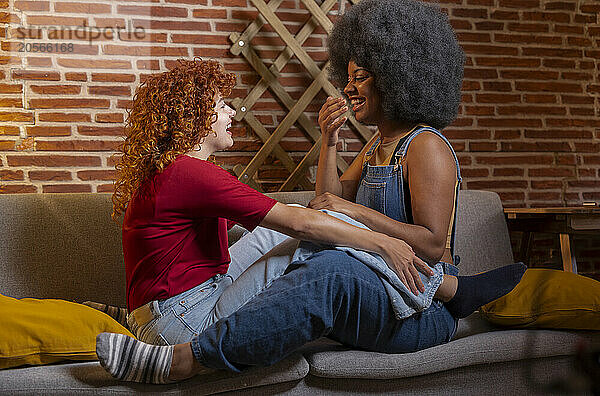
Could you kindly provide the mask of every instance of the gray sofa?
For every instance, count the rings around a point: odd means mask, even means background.
[[[0,394],[125,394],[130,393],[195,394],[233,393],[245,395],[282,394],[498,394],[502,393],[533,394],[546,391],[542,384],[573,374],[575,348],[581,341],[600,343],[600,333],[541,330],[504,330],[493,327],[475,313],[460,322],[455,339],[449,343],[414,353],[394,355],[352,350],[325,339],[313,343],[271,367],[251,369],[239,375],[224,372],[208,376],[200,376],[178,384],[164,385],[129,384],[115,381],[96,362],[68,363],[0,370]],[[77,301],[92,300],[123,306],[125,285],[119,226],[110,219],[111,202],[108,194],[22,194],[0,196],[0,293],[14,297],[59,298]],[[496,194],[482,191],[461,191],[458,213],[456,251],[461,257],[461,274],[471,274],[512,262],[512,252],[500,201]],[[279,201],[306,204],[315,193],[309,192],[271,194]],[[239,238],[240,228],[231,230],[231,240]]]

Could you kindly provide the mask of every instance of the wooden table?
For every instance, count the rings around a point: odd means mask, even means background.
[[[600,208],[596,206],[579,206],[576,207],[517,208],[505,208],[504,211],[507,217],[508,230],[523,232],[519,250],[519,260],[527,264],[531,245],[532,233],[545,233],[558,234],[559,236],[563,267],[563,270],[577,273],[576,259],[570,242],[573,234],[597,234],[600,229]]]

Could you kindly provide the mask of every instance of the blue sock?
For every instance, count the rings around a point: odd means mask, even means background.
[[[520,281],[527,267],[522,263],[516,263],[478,274],[470,276],[457,276],[458,282],[457,291],[452,299],[444,304],[450,313],[456,318],[464,318],[468,316],[480,307],[509,293]]]

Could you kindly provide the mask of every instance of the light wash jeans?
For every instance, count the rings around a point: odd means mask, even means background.
[[[218,320],[230,315],[270,285],[273,280],[281,276],[291,261],[292,256],[298,245],[298,241],[278,232],[258,227],[252,232],[246,234],[229,249],[231,260],[227,274],[218,275],[195,287],[165,300],[152,301],[129,314],[127,319],[129,327],[139,340],[156,345],[170,345],[188,342]]]

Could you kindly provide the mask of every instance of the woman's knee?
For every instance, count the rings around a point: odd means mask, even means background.
[[[362,283],[375,281],[375,284],[380,284],[377,280],[377,276],[372,270],[359,260],[349,255],[343,251],[333,249],[318,252],[304,261],[294,263],[288,267],[286,273],[299,270],[299,275],[305,278],[311,277],[321,283],[330,283],[349,282],[354,283],[358,282]]]

